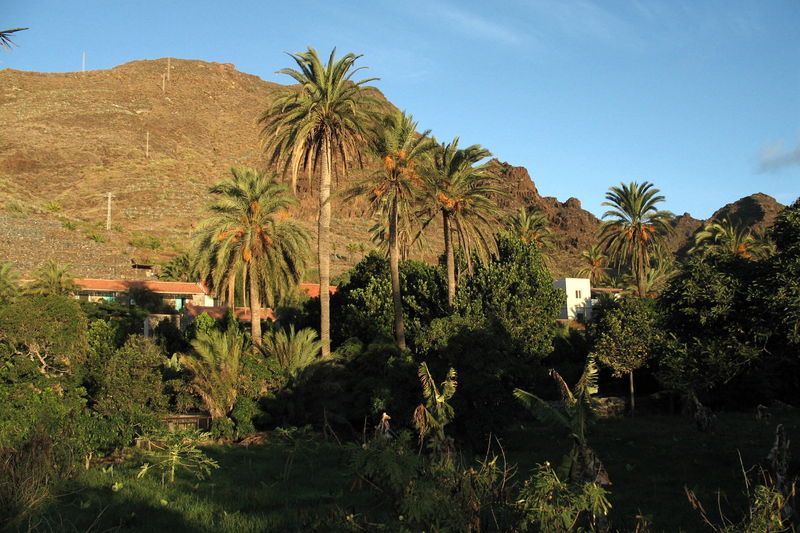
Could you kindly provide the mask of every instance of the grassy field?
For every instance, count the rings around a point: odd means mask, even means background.
[[[365,490],[353,490],[355,478],[348,468],[348,449],[317,439],[274,439],[259,447],[211,446],[205,451],[221,464],[209,480],[199,481],[190,474],[180,472],[174,484],[163,484],[158,474],[135,479],[142,460],[135,458],[108,469],[93,468],[80,474],[55,501],[30,523],[36,529],[46,531],[197,531],[202,532],[395,530],[390,523],[385,528],[368,524],[393,520],[374,495]],[[637,513],[648,517],[653,531],[668,533],[706,531],[684,495],[684,485],[695,490],[710,512],[717,509],[717,494],[728,517],[738,519],[746,508],[742,464],[748,468],[764,460],[772,444],[775,423],[784,423],[793,442],[800,440],[800,414],[789,412],[776,415],[770,423],[757,422],[752,415],[731,413],[722,415],[714,433],[698,433],[687,419],[675,416],[644,416],[600,421],[589,438],[606,466],[611,479],[612,523],[617,531],[633,531]],[[540,427],[518,427],[501,439],[508,459],[519,466],[518,481],[526,477],[535,464],[548,460],[557,465],[569,442]],[[355,517],[358,527],[347,516]]]

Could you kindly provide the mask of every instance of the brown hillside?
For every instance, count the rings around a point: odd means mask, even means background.
[[[132,62],[111,69],[81,73],[43,73],[0,70],[0,261],[11,261],[26,275],[37,262],[50,258],[73,264],[82,275],[123,277],[132,259],[141,262],[164,260],[186,248],[192,229],[208,200],[207,187],[225,175],[233,165],[264,167],[256,119],[283,87],[237,71],[233,65],[190,60],[162,59]],[[565,202],[540,196],[526,169],[496,161],[509,197],[500,201],[508,212],[531,205],[546,213],[556,233],[557,249],[551,252],[551,267],[555,276],[574,274],[578,255],[593,243],[598,220],[573,197]],[[343,272],[371,248],[368,231],[373,222],[365,219],[358,204],[335,202],[332,226],[334,242],[332,272]],[[294,214],[315,232],[316,202],[301,177],[301,204]],[[776,201],[764,195],[754,195],[766,221],[774,218]],[[441,249],[441,237],[435,228],[430,233],[427,260],[434,260]],[[692,232],[696,221],[691,219],[673,245],[678,250]],[[113,193],[111,232],[105,230],[107,192]],[[740,206],[731,217],[750,212],[758,219],[757,207]]]

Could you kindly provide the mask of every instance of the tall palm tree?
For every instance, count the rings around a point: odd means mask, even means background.
[[[410,115],[398,111],[392,114],[387,115],[375,130],[370,143],[371,152],[381,160],[381,167],[364,180],[351,187],[347,193],[347,198],[366,197],[373,215],[377,215],[388,222],[388,239],[389,259],[395,322],[395,335],[398,346],[402,349],[406,349],[400,285],[399,266],[400,251],[399,246],[401,225],[407,227],[414,217],[412,211],[414,203],[422,188],[423,182],[418,171],[419,164],[428,152],[434,149],[435,143],[428,137],[430,130],[417,134],[417,124]]]
[[[289,193],[286,186],[251,169],[232,169],[230,178],[215,185],[209,189],[211,193],[219,195],[209,207],[210,215],[199,224],[196,236],[196,247],[207,260],[205,264],[212,269],[207,272],[216,287],[229,286],[232,278],[240,268],[249,288],[249,305],[251,312],[251,328],[253,344],[261,344],[261,312],[262,300],[269,306],[299,281],[305,269],[309,237],[308,232],[301,226],[287,218],[287,209],[298,201]]]
[[[639,295],[646,295],[645,278],[652,256],[662,247],[664,236],[673,231],[670,222],[673,217],[672,213],[658,209],[656,205],[665,199],[651,183],[647,182],[640,183],[632,182],[628,184],[621,183],[619,187],[611,187],[605,196],[607,201],[600,204],[611,208],[603,214],[602,219],[611,218],[601,225],[599,232],[601,245],[605,247],[611,258],[618,265],[626,265],[634,275]]]
[[[25,292],[29,294],[40,295],[72,295],[76,291],[77,286],[73,280],[73,275],[70,270],[70,265],[62,265],[54,260],[47,260],[33,271],[34,279],[26,288]]]
[[[319,195],[318,252],[320,291],[320,335],[324,342],[323,355],[329,355],[330,325],[330,294],[328,289],[330,278],[330,232],[331,210],[330,197],[332,168],[336,159],[346,168],[350,156],[358,153],[366,135],[366,129],[373,120],[372,113],[378,101],[368,93],[365,85],[376,78],[353,81],[353,76],[364,67],[354,68],[355,62],[362,56],[349,53],[336,61],[334,48],[327,63],[323,64],[314,48],[310,47],[305,53],[290,54],[299,69],[282,69],[278,73],[288,75],[297,81],[299,88],[289,89],[275,100],[272,105],[259,119],[268,157],[273,163],[282,163],[292,169],[292,188],[296,189],[296,171],[301,165],[308,169],[319,169]]]
[[[503,194],[496,186],[497,178],[490,163],[477,164],[482,160],[491,156],[490,152],[479,145],[473,145],[462,149],[458,148],[459,137],[455,137],[452,143],[438,146],[433,155],[433,163],[425,175],[425,201],[428,218],[425,225],[441,213],[444,237],[445,257],[448,281],[448,304],[452,309],[455,298],[456,280],[453,235],[466,258],[468,269],[471,269],[471,256],[474,251],[482,262],[488,260],[489,254],[497,249],[493,233],[497,226],[500,211],[492,197]]]
[[[607,272],[607,267],[609,259],[598,245],[593,245],[588,249],[581,253],[580,258],[584,266],[579,269],[577,273],[579,277],[588,277],[592,286],[598,286],[599,284],[610,280],[609,276]]]
[[[4,263],[0,263],[0,304],[7,302],[16,296],[19,292],[19,276],[13,269],[12,264],[3,262]]]
[[[237,327],[233,327],[224,332],[214,329],[198,332],[197,338],[191,342],[193,352],[179,357],[180,363],[194,375],[189,385],[203,402],[212,418],[215,419],[226,416],[232,411],[240,389],[242,357],[245,347],[245,341]]]
[[[520,207],[518,211],[514,213],[509,217],[508,221],[513,234],[519,236],[520,239],[527,244],[533,243],[540,249],[551,247],[553,234],[549,226],[549,220],[544,213],[534,208],[528,209],[524,207]]]
[[[754,235],[750,229],[734,223],[726,218],[718,221],[711,222],[705,225],[703,229],[697,232],[694,237],[695,244],[689,253],[723,253],[747,259],[759,256],[765,247],[763,243]]]

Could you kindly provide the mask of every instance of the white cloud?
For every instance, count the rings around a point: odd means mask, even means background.
[[[762,173],[769,172],[777,172],[786,167],[800,165],[800,142],[799,140],[797,146],[787,149],[784,142],[780,142],[769,145],[761,149],[758,156],[758,171]]]
[[[506,25],[495,22],[486,17],[450,4],[438,3],[425,8],[431,17],[443,19],[447,27],[472,37],[477,37],[503,45],[519,45],[529,40],[529,36]]]

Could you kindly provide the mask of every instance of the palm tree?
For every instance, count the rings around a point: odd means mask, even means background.
[[[628,292],[642,294],[646,296],[655,297],[662,291],[667,284],[678,272],[675,260],[667,251],[661,251],[651,258],[651,264],[645,274],[643,286],[644,292],[640,292],[640,288],[636,280],[632,275],[628,274],[622,276],[623,284]]]
[[[212,418],[215,419],[227,416],[232,411],[240,389],[242,357],[245,346],[245,340],[237,327],[233,326],[224,332],[214,329],[198,332],[197,338],[191,342],[193,353],[179,356],[180,363],[193,374],[190,386],[203,402]]]
[[[580,257],[584,266],[576,272],[579,277],[588,277],[592,286],[599,286],[599,284],[610,280],[607,270],[608,258],[603,252],[600,246],[596,245],[592,245],[589,249],[581,253]]]
[[[492,197],[504,193],[495,186],[497,179],[491,163],[477,164],[482,160],[491,156],[490,152],[479,145],[472,145],[463,149],[458,148],[459,137],[455,137],[452,143],[438,146],[433,155],[433,164],[426,174],[425,201],[428,218],[424,226],[440,213],[442,217],[448,284],[448,305],[452,308],[454,304],[456,287],[454,245],[452,241],[453,234],[467,261],[467,267],[471,270],[472,252],[476,253],[480,261],[487,261],[490,253],[497,250],[493,233],[497,226],[500,211]]]
[[[4,30],[0,31],[0,47],[4,48],[10,52],[12,50],[12,46],[16,46],[16,43],[14,43],[10,36],[10,34],[20,31],[26,30],[29,28],[13,28],[15,29]]]
[[[34,270],[33,274],[35,279],[26,287],[25,293],[35,295],[72,295],[77,290],[77,286],[73,280],[73,274],[71,273],[69,265],[61,265],[54,260],[47,260]]]
[[[431,130],[427,130],[421,134],[417,134],[417,124],[410,115],[398,111],[385,117],[371,137],[371,152],[381,160],[381,167],[364,180],[353,186],[347,193],[348,198],[367,197],[372,214],[386,219],[388,223],[388,239],[389,259],[395,322],[395,337],[400,349],[406,349],[400,285],[399,262],[400,252],[399,247],[401,226],[408,227],[410,221],[414,219],[412,207],[424,183],[418,172],[418,166],[423,157],[436,146],[428,136]]]
[[[509,218],[509,225],[513,234],[517,236],[527,244],[534,243],[539,249],[548,248],[552,245],[552,232],[549,226],[549,220],[545,214],[535,208],[531,209],[520,207],[518,211],[512,214]]]
[[[663,244],[663,237],[672,231],[670,221],[673,217],[672,213],[656,209],[656,204],[665,200],[649,182],[638,183],[634,182],[627,184],[621,183],[619,187],[611,187],[605,196],[608,201],[601,204],[611,208],[603,214],[603,219],[608,218],[600,227],[600,244],[604,245],[612,260],[618,265],[626,265],[634,275],[639,295],[644,296],[646,292],[645,282],[646,272],[650,267],[651,258]]]
[[[332,168],[336,157],[346,168],[350,154],[358,154],[365,138],[367,126],[373,121],[372,111],[378,102],[365,91],[365,84],[376,78],[353,81],[352,76],[364,67],[354,68],[354,64],[362,56],[349,53],[336,61],[334,49],[331,53],[327,64],[323,64],[314,48],[309,47],[306,53],[289,54],[300,69],[282,69],[277,73],[289,75],[301,85],[298,89],[289,89],[275,100],[272,105],[259,119],[268,157],[274,163],[281,163],[292,169],[292,188],[296,191],[296,172],[300,164],[307,169],[320,168],[319,195],[318,250],[320,293],[320,335],[325,344],[322,354],[329,355],[330,325],[330,294],[328,289],[330,278],[330,230],[331,212],[330,197]]]
[[[317,333],[311,328],[303,328],[297,332],[292,324],[288,332],[282,328],[267,333],[264,337],[261,349],[265,355],[275,357],[280,367],[288,376],[296,378],[306,367],[318,361],[323,342],[317,339]]]
[[[274,305],[275,301],[300,281],[305,268],[309,234],[303,227],[286,218],[288,208],[297,202],[296,198],[287,193],[287,187],[251,169],[231,169],[232,177],[211,187],[210,192],[219,196],[209,207],[210,215],[202,221],[197,230],[196,246],[209,270],[205,271],[215,287],[230,286],[239,270],[249,289],[249,305],[251,312],[251,328],[253,344],[261,344],[261,315],[262,295],[267,305]]]
[[[736,224],[726,218],[719,221],[711,222],[705,225],[703,229],[697,232],[694,237],[695,244],[689,253],[723,253],[742,258],[749,259],[760,255],[765,247],[763,243],[755,237],[751,230],[740,225]]]
[[[12,264],[3,262],[4,263],[0,263],[0,304],[10,301],[13,298],[19,293],[19,276],[13,269]]]

